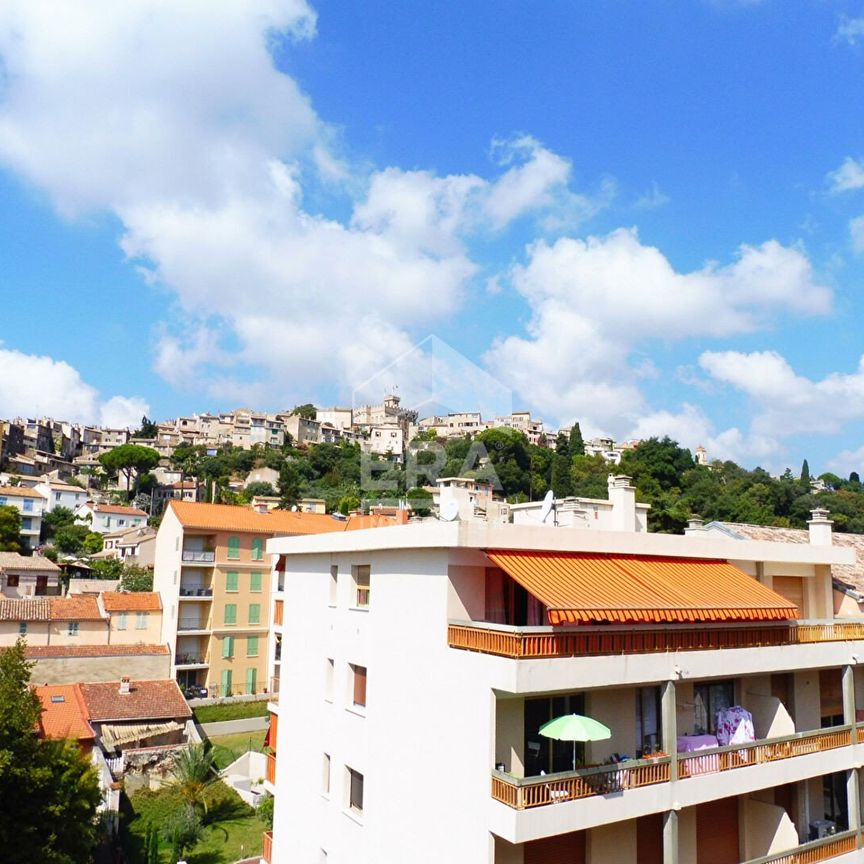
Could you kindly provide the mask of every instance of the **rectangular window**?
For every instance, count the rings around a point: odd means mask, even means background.
[[[248,615],[248,624],[260,624],[260,615],[261,605],[257,603],[249,604]]]
[[[322,793],[326,795],[330,793],[330,785],[331,763],[330,755],[326,753],[323,754],[322,777]]]
[[[234,636],[224,636],[222,642],[222,655],[223,659],[231,659],[234,655]]]
[[[332,565],[330,569],[329,594],[329,606],[336,606],[338,598],[338,565]]]
[[[62,493],[56,491],[55,496],[55,502],[60,502],[62,498]],[[77,501],[77,497],[76,495],[76,499]]]
[[[237,571],[228,571],[226,574],[226,591],[229,592],[234,593],[239,591],[239,576]]]
[[[257,671],[255,667],[247,668],[246,677],[246,694],[252,694],[256,693],[257,685]]]
[[[31,499],[27,499],[25,498],[23,502],[23,512],[33,512],[33,507],[34,501]]]
[[[359,608],[368,608],[370,601],[370,578],[371,574],[369,565],[358,565],[353,568],[353,572],[355,585],[355,606]]]
[[[22,521],[22,530],[32,530],[32,517],[23,517],[21,521]]]
[[[235,560],[240,558],[240,538],[236,536],[232,536],[228,538],[228,559]]]
[[[237,608],[236,604],[226,604],[224,608],[224,625],[236,625],[236,618]]]
[[[363,804],[364,778],[362,774],[350,768],[347,768],[349,779],[349,787],[348,804],[350,809],[355,813],[362,814],[363,810]]]
[[[69,636],[77,636],[79,632],[79,621],[70,621],[68,624],[68,632],[67,630]]]
[[[122,612],[118,614],[117,625],[117,630],[127,630],[127,612]]]
[[[19,636],[27,636],[28,624],[24,620],[19,623]]]
[[[333,701],[335,670],[335,664],[333,658],[327,658],[325,666],[325,700],[329,702]]]
[[[136,616],[136,629],[140,630],[147,629],[149,613],[145,612],[138,612]]]
[[[252,555],[252,560],[260,561],[263,560],[264,554],[264,539],[255,537],[252,541],[251,551]]]
[[[262,573],[259,571],[252,571],[250,574],[250,593],[260,593],[262,590]]]
[[[259,656],[259,636],[249,636],[247,639],[247,648],[246,655],[251,658]]]
[[[20,576],[17,574],[11,574],[7,576],[7,587],[19,587],[20,581]]]
[[[362,666],[351,664],[352,678],[352,697],[353,705],[359,707],[366,707],[367,674],[367,668]]]
[[[232,695],[232,670],[228,669],[221,671],[220,691],[220,695],[224,697]]]

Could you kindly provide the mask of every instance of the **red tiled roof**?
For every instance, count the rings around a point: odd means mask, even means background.
[[[95,735],[89,723],[88,713],[78,684],[69,685],[48,685],[34,687],[35,691],[41,702],[43,709],[40,719],[40,733],[46,738],[70,738],[78,741],[95,739]]]
[[[55,597],[49,598],[51,620],[67,621],[72,620],[102,620],[103,616],[100,612],[96,597],[89,595],[74,595],[65,598]]]
[[[155,644],[151,645],[131,644],[127,645],[103,645],[27,646],[25,650],[26,657],[33,660],[63,657],[111,657],[149,655],[165,655],[169,653],[167,646]]]
[[[0,621],[26,622],[50,621],[50,606],[48,598],[42,597],[19,599],[0,598]]]
[[[27,487],[0,486],[0,497],[10,496],[11,497],[17,497],[39,499],[45,500],[45,496],[34,489]]]
[[[91,720],[101,722],[123,720],[141,720],[186,718],[191,717],[192,713],[176,682],[172,680],[132,681],[129,694],[121,694],[119,681],[113,682],[81,684],[80,688]]]
[[[119,505],[95,504],[88,504],[95,513],[105,513],[111,515],[119,515],[140,516],[147,517],[148,514],[144,511],[134,507],[123,506]]]
[[[109,612],[122,611],[160,611],[162,608],[160,596],[157,592],[104,592],[102,596],[104,608]]]

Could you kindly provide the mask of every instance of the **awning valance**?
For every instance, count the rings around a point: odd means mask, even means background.
[[[116,746],[135,741],[143,740],[182,730],[184,727],[175,720],[162,723],[118,725],[105,724],[101,726],[100,733],[103,745],[110,750]]]
[[[735,621],[772,621],[798,618],[798,609],[786,599],[728,562],[716,560],[617,555],[573,552],[491,550],[486,553],[492,561],[546,606],[551,624],[604,622],[637,623]]]

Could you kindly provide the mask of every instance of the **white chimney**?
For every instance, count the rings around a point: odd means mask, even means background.
[[[808,522],[810,543],[814,545],[829,546],[833,544],[833,535],[832,530],[833,522],[828,518],[829,510],[821,508],[816,508],[811,511],[811,518]]]
[[[688,525],[684,532],[687,535],[697,535],[704,534],[706,531],[703,520],[698,517],[693,517],[688,520]]]
[[[624,475],[609,475],[608,482],[608,498],[612,506],[612,518],[611,522],[613,530],[632,532],[636,530],[636,489],[631,484],[631,477]]]
[[[119,695],[129,695],[131,691],[130,688],[130,678],[127,676],[125,676],[120,679]]]

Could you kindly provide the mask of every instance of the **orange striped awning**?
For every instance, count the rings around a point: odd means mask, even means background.
[[[798,618],[798,609],[785,598],[763,585],[740,569],[722,560],[616,555],[595,553],[539,551],[490,551],[486,553],[492,561],[546,606],[551,624],[604,622],[633,623],[732,621],[772,621]]]

